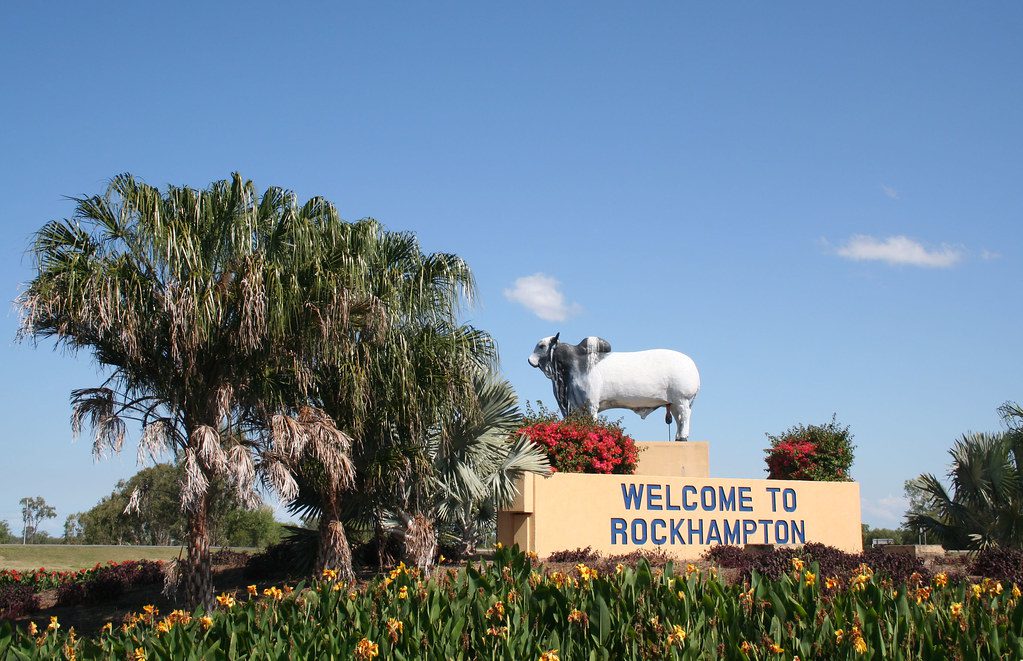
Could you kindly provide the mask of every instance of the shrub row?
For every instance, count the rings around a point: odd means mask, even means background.
[[[38,598],[30,585],[9,583],[0,585],[0,620],[9,619],[15,619],[37,610],[39,605]]]
[[[80,581],[64,583],[58,588],[57,604],[61,606],[76,605],[87,602],[111,600],[118,597],[128,589],[138,586],[162,582],[164,575],[163,563],[159,561],[145,560],[138,560],[98,567],[86,578]]]
[[[0,657],[21,658],[236,658],[242,655],[257,659],[313,658],[396,659],[676,659],[721,658],[747,659],[808,658],[978,659],[1023,657],[1023,609],[1019,587],[992,581],[954,583],[941,573],[929,581],[917,576],[908,584],[882,578],[863,565],[849,581],[826,579],[820,564],[793,557],[787,570],[774,580],[752,571],[749,582],[727,583],[691,564],[677,571],[672,562],[658,569],[641,559],[635,568],[620,567],[604,574],[581,562],[570,571],[543,572],[528,555],[499,548],[492,563],[468,566],[462,571],[448,570],[428,580],[402,566],[358,589],[335,581],[329,575],[309,588],[266,588],[260,596],[220,595],[220,608],[212,613],[175,611],[163,617],[151,605],[95,638],[76,639],[56,622],[14,630],[10,624],[0,624]]]

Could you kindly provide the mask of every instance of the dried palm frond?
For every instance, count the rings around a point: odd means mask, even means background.
[[[147,424],[143,429],[137,449],[137,463],[141,466],[145,461],[147,456],[156,463],[158,458],[173,442],[173,429],[167,419],[161,418]]]
[[[267,483],[279,496],[283,502],[287,503],[295,500],[298,496],[299,490],[298,485],[291,473],[283,462],[274,458],[264,463],[263,470]]]
[[[211,471],[213,475],[220,476],[226,474],[228,465],[227,458],[221,446],[220,434],[212,427],[205,425],[199,425],[192,431],[191,443],[197,450],[197,455],[203,467]]]
[[[193,448],[186,448],[184,455],[184,473],[181,494],[181,500],[182,510],[187,512],[195,511],[209,489],[209,482],[201,467]]]
[[[140,514],[141,512],[140,505],[145,492],[143,488],[137,487],[131,493],[128,503],[122,513],[126,515],[133,514]]]

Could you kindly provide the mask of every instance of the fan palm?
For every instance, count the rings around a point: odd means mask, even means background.
[[[342,516],[374,527],[381,542],[383,510],[408,506],[409,486],[429,479],[432,470],[427,450],[427,434],[441,414],[454,408],[473,406],[471,375],[478,369],[492,366],[496,355],[490,335],[456,321],[461,304],[472,300],[474,285],[469,267],[458,256],[440,253],[424,254],[413,234],[385,231],[376,221],[368,220],[353,224],[344,242],[346,259],[356,262],[367,283],[367,292],[386,312],[387,325],[367,334],[354,328],[346,343],[347,351],[332,362],[322,361],[316,368],[316,402],[353,439],[352,460],[356,469],[356,485],[343,509],[311,474],[303,482],[314,492],[297,502],[297,511],[321,513],[321,530]],[[321,554],[330,550],[321,545]]]
[[[142,423],[139,456],[171,449],[186,468],[181,500],[188,519],[185,597],[188,604],[211,606],[212,596],[207,518],[211,480],[223,480],[234,486],[243,500],[256,503],[255,470],[264,467],[271,483],[287,489],[290,485],[283,457],[299,457],[315,436],[323,447],[343,445],[345,439],[327,419],[318,415],[271,420],[278,409],[298,412],[313,377],[311,364],[344,354],[353,326],[371,333],[378,308],[359,282],[360,271],[339,260],[335,248],[344,230],[332,205],[316,197],[300,207],[292,193],[273,187],[260,194],[237,174],[204,190],[170,186],[164,193],[126,174],[113,178],[104,194],[76,198],[73,218],[51,221],[36,234],[32,250],[37,273],[18,300],[22,315],[21,337],[52,339],[72,352],[86,348],[111,374],[101,386],[72,392],[74,432],[89,422],[95,433],[93,448],[97,456],[123,448],[127,419]],[[247,439],[260,427],[268,430],[270,452],[254,463]]]
[[[930,512],[911,512],[906,516],[909,526],[935,534],[948,548],[973,549],[997,545],[1023,547],[1023,432],[1011,430],[1005,433],[991,434],[976,433],[962,436],[950,451],[953,460],[948,474],[951,484],[951,493],[935,475],[922,475],[911,482],[909,487],[924,496]]]

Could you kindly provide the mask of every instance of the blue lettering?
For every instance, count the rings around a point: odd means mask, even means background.
[[[774,534],[776,543],[781,544],[789,543],[789,529],[787,523],[783,520],[779,520],[775,522],[775,530]]]
[[[653,519],[650,524],[651,536],[651,541],[657,545],[662,545],[666,542],[666,538],[663,533],[658,536],[657,530],[659,525],[662,530],[667,526],[663,519]]]
[[[682,490],[683,502],[683,508],[687,511],[693,511],[697,509],[698,505],[695,503],[690,504],[688,496],[690,495],[697,496],[697,491],[695,487],[691,485],[685,485]]]
[[[716,509],[716,493],[714,487],[706,486],[700,490],[701,504],[705,512],[706,511],[712,511]],[[709,497],[709,503],[708,500],[708,495]]]
[[[791,520],[792,540],[793,543],[800,543],[805,544],[805,520],[798,520],[800,521]]]
[[[647,498],[647,509],[652,510],[662,510],[663,508],[661,504],[662,495],[660,492],[662,485],[658,484],[646,484]]]
[[[699,527],[694,529],[694,520],[689,519],[688,524],[688,542],[690,545],[697,544],[703,544],[703,520],[695,520]],[[694,536],[698,540],[694,542]]]
[[[750,494],[751,488],[747,486],[739,487],[739,511],[744,512],[753,512],[751,493]]]
[[[738,545],[740,542],[740,520],[734,520],[734,528],[729,528],[729,523],[727,520],[723,522],[724,532],[724,544]]]
[[[645,519],[634,519],[632,522],[631,529],[632,543],[639,545],[646,544],[648,534],[647,523]]]
[[[773,521],[769,519],[759,519],[758,522],[763,527],[763,531],[764,535],[762,543],[766,544],[769,543],[769,527]]]
[[[717,520],[711,520],[708,527],[708,532],[706,542],[708,544],[721,543],[721,536]]]
[[[621,518],[611,518],[611,544],[614,545],[619,543],[617,540],[619,534],[621,537],[621,544],[627,544],[628,540],[626,530],[626,521]]]
[[[731,487],[727,490],[723,487],[719,487],[719,509],[723,511],[733,511],[735,508],[735,487]]]
[[[668,510],[677,511],[681,509],[679,505],[673,505],[671,498],[672,489],[669,486],[666,490],[666,509]]]
[[[743,527],[743,544],[749,543],[749,539],[751,535],[755,533],[757,526],[755,521],[750,519],[746,519],[742,521]]]
[[[623,499],[626,509],[640,509],[642,505],[643,493],[644,484],[629,484],[621,483]]]
[[[777,512],[777,505],[776,501],[777,493],[782,489],[779,487],[767,487],[767,490],[771,497],[771,504],[772,512]]]
[[[794,489],[790,488],[785,488],[782,492],[783,507],[786,512],[793,512],[796,508],[796,493]]]
[[[685,544],[682,534],[682,526],[686,519],[671,519],[670,534],[671,544]]]

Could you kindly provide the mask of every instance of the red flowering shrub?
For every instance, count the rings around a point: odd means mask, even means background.
[[[619,474],[633,474],[638,460],[638,449],[633,439],[625,434],[619,424],[600,419],[594,420],[587,417],[571,416],[563,421],[542,410],[540,416],[526,417],[526,424],[515,433],[523,435],[546,450],[553,472]]]
[[[829,481],[847,481],[851,479],[849,471],[853,462],[853,450],[852,437],[847,426],[842,428],[833,417],[829,423],[822,425],[798,425],[777,436],[767,435],[771,445],[765,458],[770,479]]]

